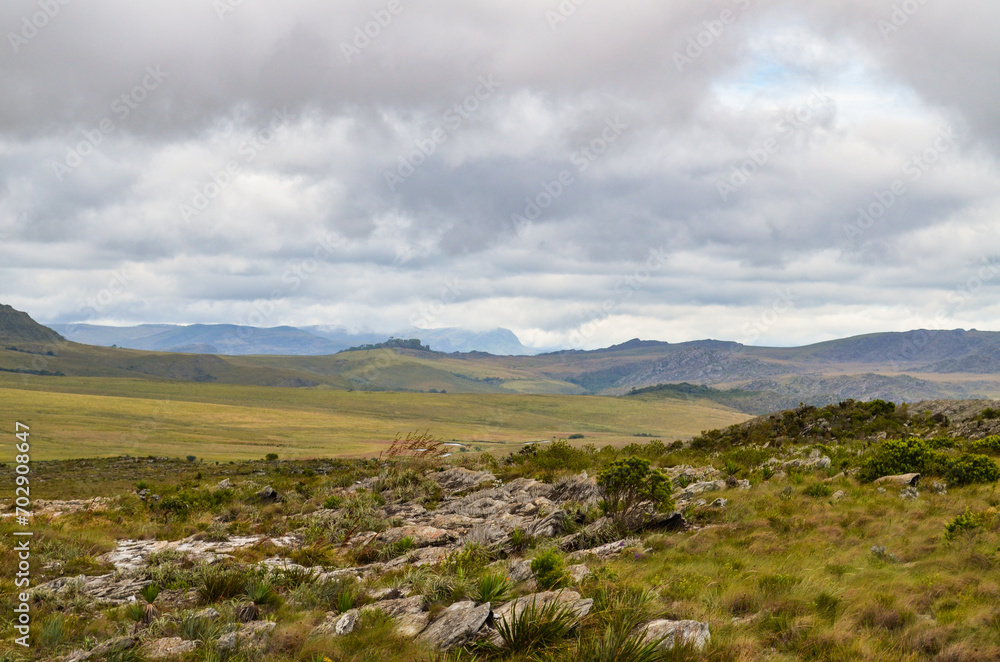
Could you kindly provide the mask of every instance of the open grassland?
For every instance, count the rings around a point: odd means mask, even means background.
[[[371,456],[377,454],[399,433],[428,430],[434,436],[475,449],[506,452],[523,443],[581,434],[580,443],[621,445],[635,440],[636,434],[653,435],[666,440],[686,438],[705,430],[745,420],[747,416],[708,401],[659,400],[643,401],[608,397],[557,395],[391,393],[190,383],[129,379],[0,375],[0,419],[28,423],[35,435],[34,460],[127,455],[194,456],[211,460],[259,458],[272,451],[284,458]]]

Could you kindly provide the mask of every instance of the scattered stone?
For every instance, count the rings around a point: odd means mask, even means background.
[[[846,497],[846,493],[842,490],[839,490],[832,495],[832,499],[834,502],[838,502]]]
[[[570,558],[575,559],[584,558],[588,556],[595,556],[599,558],[609,558],[618,554],[626,548],[638,545],[641,541],[637,538],[629,538],[605,544],[598,547],[578,551],[569,555]]]
[[[888,484],[897,485],[901,487],[917,487],[921,476],[918,472],[898,475],[880,477],[874,481],[874,484],[879,485],[883,485]]]
[[[901,491],[899,497],[905,500],[914,500],[918,498],[919,494],[918,490],[914,487],[904,487]]]
[[[699,651],[704,649],[711,639],[710,631],[708,623],[699,622],[691,620],[673,621],[669,620],[655,620],[639,628],[639,631],[643,632],[643,641],[648,642],[660,640],[661,644],[657,647],[663,650],[671,650],[676,645],[689,645]]]
[[[370,592],[369,595],[374,603],[385,600],[394,600],[406,597],[407,593],[399,588],[389,587]]]
[[[590,570],[586,564],[578,564],[567,567],[566,570],[574,583],[579,584],[587,577],[592,574]]]
[[[426,610],[423,596],[418,595],[411,597],[391,600],[387,600],[362,607],[362,611],[375,610],[381,611],[394,619],[398,633],[405,636],[415,637],[426,628],[429,621],[429,614]]]
[[[92,650],[91,654],[94,658],[99,659],[115,654],[119,654],[132,649],[138,644],[138,640],[134,637],[124,636],[109,640],[101,644]]]
[[[179,637],[170,637],[157,639],[147,643],[143,646],[142,650],[145,657],[153,660],[177,657],[193,651],[197,648],[197,642],[184,640]]]
[[[534,574],[531,569],[531,559],[526,559],[513,563],[508,570],[508,574],[512,582],[519,583],[534,578]]]
[[[879,494],[884,494],[888,491],[884,488],[882,487],[880,487],[876,489]]]
[[[440,650],[448,650],[466,644],[476,636],[491,614],[490,603],[477,606],[473,601],[465,601],[453,604],[419,636],[431,647]]]
[[[279,493],[271,486],[267,486],[255,494],[255,498],[259,501],[265,503],[275,503],[281,501],[282,499]]]
[[[211,607],[209,607],[199,611],[195,613],[195,617],[198,618],[205,619],[211,622],[217,621],[220,617],[220,613],[215,609]]]
[[[719,497],[711,503],[711,507],[716,508],[725,508],[727,504],[727,499]]]
[[[943,482],[939,481],[934,481],[931,486],[932,491],[938,494],[947,494],[947,484]]]
[[[261,647],[276,627],[275,622],[263,621],[253,621],[242,626],[240,630],[222,635],[216,642],[216,647],[221,651],[231,651],[241,646]]]
[[[216,486],[216,489],[229,489],[231,486],[231,480],[228,478],[221,480]]]

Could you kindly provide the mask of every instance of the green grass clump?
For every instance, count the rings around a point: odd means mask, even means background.
[[[476,583],[473,598],[480,604],[488,602],[494,604],[504,602],[509,599],[513,586],[509,578],[504,575],[496,573],[487,573],[479,577]]]
[[[554,600],[540,606],[533,602],[522,608],[513,610],[497,623],[497,633],[503,643],[502,649],[504,653],[517,655],[527,653],[537,654],[548,648],[564,644],[578,624],[578,619],[569,606]]]
[[[541,590],[551,590],[563,587],[567,584],[568,578],[563,557],[557,550],[549,548],[539,552],[531,561],[530,567],[536,578],[537,584]]]

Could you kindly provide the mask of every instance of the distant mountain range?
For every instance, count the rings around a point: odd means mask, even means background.
[[[27,314],[0,305],[0,373],[21,373],[21,379],[47,379],[60,376],[108,377],[372,391],[399,391],[445,393],[599,394],[631,397],[711,400],[746,413],[759,414],[790,408],[801,403],[823,405],[849,399],[883,399],[897,402],[1000,397],[1000,333],[973,330],[927,331],[870,334],[793,348],[750,347],[733,342],[710,340],[670,343],[637,339],[595,351],[567,350],[530,355],[514,334],[502,329],[479,334],[460,329],[410,330],[396,335],[419,339],[424,343],[390,342],[385,334],[353,334],[329,327],[263,329],[225,325],[111,327],[55,325],[55,331],[35,323]],[[339,350],[368,345],[351,353]]]
[[[456,328],[402,330],[392,334],[352,333],[340,328],[327,326],[292,327],[288,326],[266,328],[220,324],[207,325],[203,324],[185,325],[153,324],[120,327],[84,324],[54,324],[49,327],[72,341],[90,345],[195,354],[240,355],[329,355],[352,347],[383,342],[391,337],[419,339],[433,350],[446,353],[479,351],[497,355],[530,355],[538,352],[522,344],[513,332],[501,328],[480,332]]]

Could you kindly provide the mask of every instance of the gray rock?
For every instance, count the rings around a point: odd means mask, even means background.
[[[725,508],[727,504],[727,499],[721,497],[716,499],[711,503],[711,507],[718,508]]]
[[[239,630],[222,635],[216,642],[216,647],[223,651],[231,651],[241,646],[260,648],[265,643],[267,638],[276,627],[275,622],[263,621],[253,621],[243,625]]]
[[[220,617],[220,613],[215,609],[210,607],[198,611],[195,615],[195,617],[198,618],[206,619],[211,622],[217,621]]]
[[[513,562],[508,569],[508,574],[512,582],[519,583],[533,578],[534,574],[531,569],[531,560],[529,559]]]
[[[947,484],[943,482],[939,481],[934,481],[931,486],[932,491],[938,494],[947,494]]]
[[[412,525],[388,529],[377,536],[374,544],[390,544],[405,538],[409,538],[413,540],[415,546],[420,548],[446,545],[456,541],[457,537],[453,532],[446,530],[428,526]]]
[[[231,482],[229,478],[225,478],[216,485],[216,489],[227,489],[231,487]]]
[[[709,624],[690,620],[677,621],[665,620],[655,620],[639,628],[638,632],[643,632],[643,639],[647,642],[661,640],[659,648],[663,650],[671,650],[676,645],[689,645],[696,650],[703,650],[711,639]]]
[[[884,485],[888,484],[895,485],[902,487],[917,487],[917,486],[922,476],[918,472],[898,475],[880,477],[874,481],[874,484],[879,485]]]
[[[275,503],[281,501],[282,499],[279,493],[271,486],[267,486],[255,494],[256,499],[261,502],[268,503]]]
[[[387,600],[395,600],[406,597],[406,592],[401,589],[393,587],[388,587],[370,592],[369,595],[374,602],[377,602]]]
[[[842,490],[839,490],[832,495],[832,499],[834,502],[838,502],[846,497],[846,493]]]
[[[530,536],[548,538],[554,537],[561,534],[566,529],[566,515],[564,511],[560,510],[556,510],[544,518],[532,524],[525,532]]]
[[[128,636],[124,636],[106,641],[95,648],[91,651],[91,655],[95,658],[100,659],[112,654],[122,653],[135,647],[138,643],[138,639]]]
[[[918,498],[919,494],[918,490],[914,487],[904,487],[900,492],[900,498],[907,500],[914,500]]]
[[[641,541],[637,538],[629,538],[609,543],[593,548],[578,551],[568,555],[574,559],[586,558],[588,556],[595,556],[599,558],[609,558],[620,553],[624,549],[640,544]]]
[[[464,491],[478,486],[484,483],[493,483],[496,479],[492,473],[484,471],[476,472],[460,467],[449,468],[449,469],[431,474],[430,477],[444,489],[451,492]]]
[[[429,621],[429,614],[426,610],[423,596],[418,595],[413,597],[390,600],[386,600],[362,607],[362,611],[375,610],[381,611],[394,619],[397,630],[403,636],[415,637],[426,628]]]
[[[358,609],[352,609],[339,616],[334,624],[332,633],[336,636],[343,636],[352,632],[357,622],[360,613]]]
[[[470,600],[453,604],[435,621],[429,625],[419,637],[430,646],[439,650],[448,650],[466,644],[476,636],[491,614],[489,602],[478,606]]]
[[[145,657],[153,660],[177,657],[193,651],[197,648],[197,642],[184,640],[179,637],[170,637],[157,639],[147,643],[142,647],[142,651]]]
[[[577,584],[581,583],[585,578],[592,574],[587,565],[583,564],[578,564],[567,567],[566,569],[573,582]]]

